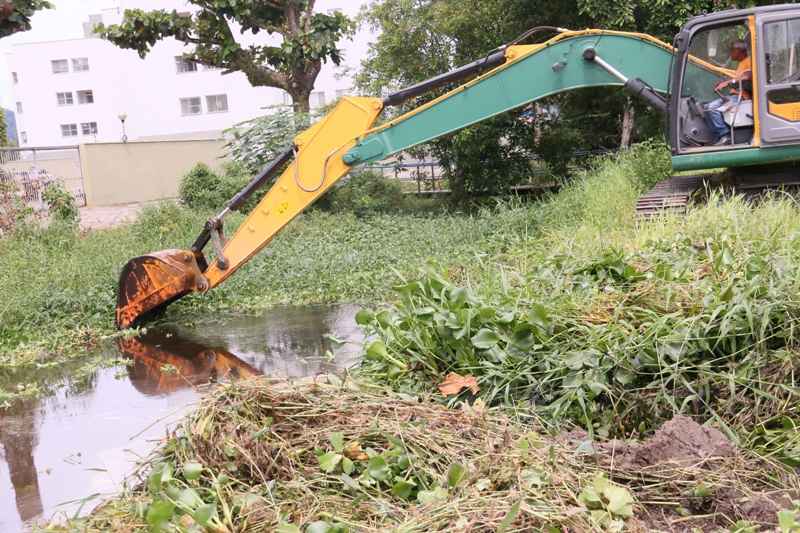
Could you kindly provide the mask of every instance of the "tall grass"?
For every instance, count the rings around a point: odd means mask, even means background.
[[[362,372],[403,391],[431,391],[451,372],[477,376],[483,398],[489,403],[513,405],[545,416],[551,421],[571,420],[600,435],[625,435],[648,432],[678,412],[721,426],[732,438],[793,464],[800,464],[797,333],[800,310],[800,211],[793,198],[779,193],[752,205],[739,198],[712,194],[708,204],[692,209],[686,217],[668,216],[652,221],[637,221],[634,212],[635,198],[658,174],[636,180],[632,170],[657,167],[640,163],[656,156],[648,150],[604,161],[544,204],[520,209],[536,213],[537,223],[502,254],[484,262],[473,275],[454,277],[447,268],[435,268],[403,281],[397,288],[397,303],[385,310],[361,313],[360,320],[380,341],[371,347]],[[500,216],[517,218],[513,209]]]

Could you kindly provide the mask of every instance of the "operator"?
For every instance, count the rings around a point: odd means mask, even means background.
[[[730,98],[722,96],[717,99],[705,104],[705,119],[714,137],[712,145],[723,145],[731,143],[730,134],[730,128],[724,119],[724,112],[731,106],[732,102]],[[745,41],[737,40],[730,45],[730,58],[738,63],[734,77],[720,82],[714,87],[717,93],[728,86],[752,79],[751,62]],[[742,87],[740,100],[751,100],[751,93]],[[738,95],[738,90],[732,89],[731,94]]]

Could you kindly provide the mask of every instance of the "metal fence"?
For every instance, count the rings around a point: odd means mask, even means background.
[[[386,178],[393,178],[403,182],[416,182],[417,193],[430,192],[446,192],[447,183],[444,169],[437,160],[424,160],[400,161],[378,165],[365,165],[364,170],[375,172]],[[617,152],[619,150],[605,149],[596,149],[592,150],[576,150],[572,155],[573,160],[580,165],[593,158]],[[539,179],[550,177],[542,160],[537,155],[532,158],[532,168],[531,177]]]
[[[0,182],[13,183],[17,186],[19,193],[28,204],[35,209],[45,209],[42,194],[48,183],[59,182],[75,197],[77,205],[86,206],[86,198],[78,145],[59,147],[0,148]]]

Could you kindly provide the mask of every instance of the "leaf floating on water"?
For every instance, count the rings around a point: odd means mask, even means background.
[[[479,386],[475,377],[471,375],[463,376],[456,373],[449,373],[444,380],[438,387],[440,392],[445,396],[456,395],[460,393],[464,389],[469,389],[473,394],[477,394],[480,390]]]

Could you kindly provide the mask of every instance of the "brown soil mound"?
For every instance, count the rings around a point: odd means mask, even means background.
[[[676,416],[660,428],[652,437],[640,442],[612,441],[598,445],[598,460],[603,467],[609,469],[615,478],[627,479],[629,483],[636,478],[643,483],[637,494],[641,500],[652,501],[664,500],[664,494],[670,494],[674,500],[668,506],[646,506],[642,520],[646,529],[661,531],[690,531],[696,528],[705,531],[726,530],[736,521],[747,521],[758,530],[774,528],[778,511],[792,507],[792,500],[799,494],[798,487],[771,482],[765,473],[775,468],[772,464],[737,449],[723,433],[714,428],[703,426],[686,416]]]
[[[613,441],[600,445],[601,449],[611,454],[614,465],[627,469],[672,463],[676,465],[685,466],[704,463],[711,459],[733,457],[736,453],[736,449],[723,433],[716,429],[702,426],[686,416],[676,416],[657,430],[654,436],[640,443]]]

